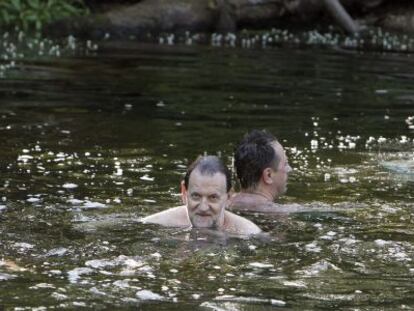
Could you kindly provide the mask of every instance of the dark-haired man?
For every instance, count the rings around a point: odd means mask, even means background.
[[[148,216],[143,219],[143,223],[153,223],[171,227],[183,227],[212,228],[225,231],[231,233],[246,235],[256,234],[261,232],[260,228],[250,221],[246,219],[225,210],[229,199],[229,192],[231,188],[231,177],[229,172],[225,166],[217,156],[205,156],[199,158],[189,166],[182,185],[182,200],[185,205],[176,207]]]
[[[234,195],[231,200],[229,208],[232,210],[264,212],[281,212],[288,211],[282,206],[274,203],[274,200],[282,194],[286,192],[288,175],[292,169],[288,163],[288,159],[282,146],[273,135],[265,131],[254,130],[246,134],[235,150],[235,168],[241,187],[241,192]]]

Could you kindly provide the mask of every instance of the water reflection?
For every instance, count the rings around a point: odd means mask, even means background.
[[[413,243],[413,195],[411,165],[414,142],[411,128],[413,87],[410,78],[413,62],[410,56],[350,53],[326,50],[291,50],[287,49],[243,50],[200,46],[172,47],[133,44],[126,47],[108,43],[102,44],[97,56],[81,55],[55,59],[23,59],[1,83],[2,103],[0,110],[0,169],[2,177],[0,181],[0,306],[60,308],[110,308],[240,310],[269,310],[275,307],[321,309],[412,309]],[[230,166],[234,144],[251,128],[266,128],[277,135],[287,147],[294,171],[290,179],[288,192],[280,203],[301,205],[307,211],[282,215],[244,214],[267,232],[267,236],[245,239],[196,230],[184,231],[140,224],[139,218],[179,204],[179,182],[189,160],[203,153],[220,153]]]

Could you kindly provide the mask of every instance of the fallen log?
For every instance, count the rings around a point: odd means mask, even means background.
[[[357,23],[351,18],[347,11],[348,7],[357,11],[371,10],[387,0],[369,0],[363,1],[349,0],[282,0],[144,0],[139,2],[121,7],[88,17],[69,20],[58,21],[46,27],[45,32],[48,35],[63,36],[71,34],[80,37],[97,38],[102,37],[107,33],[117,37],[144,37],[150,34],[158,34],[162,32],[188,31],[195,32],[232,32],[242,29],[282,27],[287,29],[286,25],[298,24],[315,25],[326,21],[326,17],[330,16],[332,20],[349,33],[356,33],[359,29]]]

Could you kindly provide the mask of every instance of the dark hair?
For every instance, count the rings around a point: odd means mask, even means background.
[[[259,181],[264,169],[268,167],[272,167],[277,168],[279,164],[280,160],[271,144],[277,141],[276,137],[264,130],[253,130],[249,133],[247,133],[235,149],[235,167],[238,179],[239,179],[242,189],[254,189]]]
[[[195,161],[190,164],[184,177],[185,188],[188,189],[189,179],[191,174],[195,169],[199,170],[201,174],[208,175],[213,175],[217,173],[221,173],[221,174],[225,175],[226,181],[226,192],[229,192],[232,186],[231,181],[231,175],[227,167],[223,163],[219,157],[215,156],[199,156]]]

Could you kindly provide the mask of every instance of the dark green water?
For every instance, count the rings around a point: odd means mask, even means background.
[[[0,79],[0,310],[104,309],[183,310],[403,310],[414,308],[414,130],[409,127],[414,113],[414,57],[401,54],[366,54],[339,50],[297,49],[253,49],[144,45],[121,42],[102,44],[95,55],[77,53],[61,57],[24,57]],[[287,215],[245,215],[269,233],[269,237],[246,240],[199,232],[188,232],[140,224],[139,217],[179,204],[179,182],[188,162],[204,152],[222,155],[230,166],[234,144],[250,129],[265,128],[276,135],[287,149],[293,171],[283,203],[296,202],[309,207],[309,212]]]

